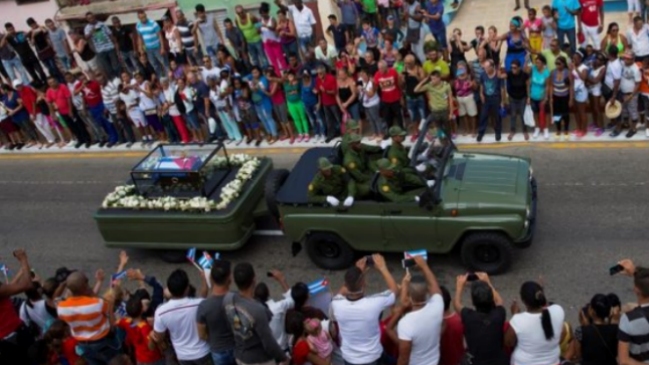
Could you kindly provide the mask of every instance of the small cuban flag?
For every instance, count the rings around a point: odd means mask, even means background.
[[[198,259],[197,263],[203,270],[207,270],[211,269],[213,264],[214,260],[209,254],[208,252],[204,251],[202,256]]]
[[[427,255],[427,251],[424,249],[420,249],[422,250],[405,251],[404,254],[404,258],[407,259],[411,259],[417,256],[420,256],[424,258],[424,260],[427,260],[428,259]]]
[[[111,281],[114,282],[122,279],[126,277],[128,271],[124,270],[122,272],[116,273],[111,276]]]
[[[196,248],[190,248],[187,253],[187,258],[190,262],[194,262],[195,261],[196,253]]]
[[[315,295],[320,293],[323,291],[327,290],[328,286],[329,283],[328,283],[327,279],[323,278],[318,280],[317,280],[308,284],[309,292],[311,295]]]
[[[213,255],[213,259],[216,260],[220,260],[220,253],[216,252]]]
[[[5,279],[5,282],[8,283],[9,281],[8,277],[9,273],[9,269],[5,264],[1,264],[3,265],[0,265],[0,272],[1,270],[3,274]]]

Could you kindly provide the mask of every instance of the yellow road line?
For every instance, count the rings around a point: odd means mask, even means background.
[[[649,141],[625,142],[513,142],[478,144],[464,144],[458,145],[459,150],[485,150],[515,148],[527,147],[534,148],[554,149],[558,150],[569,149],[642,149],[649,148]],[[69,151],[71,152],[35,153],[4,153],[0,154],[0,160],[24,160],[29,159],[36,160],[59,159],[101,159],[137,157],[143,157],[150,151],[118,151],[96,152],[83,152]],[[291,154],[300,154],[312,147],[297,147],[293,148],[257,148],[235,149],[229,151],[230,154],[243,153],[257,156]]]

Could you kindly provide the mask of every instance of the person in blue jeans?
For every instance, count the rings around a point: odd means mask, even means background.
[[[446,31],[447,33],[446,26],[443,20],[444,9],[444,5],[443,1],[437,0],[429,0],[425,6],[424,18],[428,20],[429,30],[437,42],[438,48],[442,49],[444,58],[446,61],[448,58],[448,45]]]
[[[575,17],[579,14],[581,7],[579,0],[553,0],[552,3],[553,12],[557,23],[557,38],[560,44],[563,44],[565,38],[567,38],[570,45],[570,54],[574,53],[576,49]]]
[[[477,141],[481,142],[484,136],[488,123],[489,117],[493,117],[495,121],[494,126],[496,136],[495,138],[498,143],[501,139],[502,125],[502,119],[499,113],[499,109],[504,106],[504,101],[506,97],[506,90],[504,86],[505,82],[499,77],[492,60],[486,60],[483,65],[485,71],[481,76],[479,81],[480,87],[480,95],[482,103],[478,132]]]
[[[261,69],[257,66],[253,66],[251,73],[246,79],[248,81],[251,91],[253,92],[252,99],[258,117],[261,121],[268,139],[268,143],[272,144],[276,142],[278,137],[277,125],[273,117],[273,108],[269,93],[269,82],[266,77],[262,75]]]

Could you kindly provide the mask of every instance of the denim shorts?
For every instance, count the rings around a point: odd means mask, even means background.
[[[188,125],[188,129],[195,130],[200,130],[200,124],[198,115],[196,110],[194,110],[184,115]]]

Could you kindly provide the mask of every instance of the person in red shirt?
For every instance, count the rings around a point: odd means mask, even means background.
[[[52,110],[52,114],[56,113],[56,117],[61,119],[74,135],[77,140],[75,148],[79,148],[80,146],[85,144],[88,149],[91,144],[91,139],[83,123],[72,116],[72,95],[66,85],[62,84],[54,77],[48,77],[48,89],[46,93],[46,99]]]
[[[29,114],[32,121],[43,136],[47,141],[46,149],[55,144],[55,137],[50,124],[44,115],[37,108],[37,102],[38,96],[36,91],[30,86],[25,86],[21,80],[14,80],[13,85],[23,103],[24,108]]]
[[[100,142],[100,148],[105,145],[109,148],[115,145],[119,140],[119,138],[116,130],[112,123],[106,118],[107,111],[103,102],[100,83],[94,79],[88,79],[84,73],[78,75],[78,81],[75,87],[74,94],[82,93],[85,105],[92,119],[99,127],[103,129],[108,137],[107,145],[105,141]]]
[[[127,316],[118,321],[117,326],[126,333],[126,337],[125,344],[133,350],[137,364],[148,365],[164,365],[164,357],[159,349],[155,346],[150,337],[153,330],[152,326],[144,319],[142,319],[143,309],[142,301],[140,296],[131,296],[126,304],[126,310]]]
[[[600,49],[600,39],[599,34],[603,31],[604,17],[604,13],[603,0],[580,0],[581,8],[578,26],[578,33],[582,33],[584,36],[584,41],[580,47],[586,47],[589,43],[589,39],[595,51]]]
[[[323,108],[325,120],[327,136],[325,142],[328,143],[339,134],[341,123],[341,114],[337,104],[336,96],[337,94],[337,82],[335,77],[327,72],[326,66],[322,63],[317,66],[316,89],[313,91],[319,95],[319,101],[316,106],[316,110]]]
[[[401,99],[402,95],[399,86],[399,77],[397,71],[392,68],[388,68],[386,61],[380,61],[378,64],[378,70],[374,77],[374,84],[379,86],[380,90],[380,107],[383,118],[388,124],[388,128],[397,125],[403,129],[403,122],[401,104]]]
[[[464,329],[460,315],[451,309],[451,296],[447,288],[442,286],[441,288],[444,305],[444,313],[443,330],[440,342],[440,358],[439,365],[459,365],[465,352],[464,345]]]
[[[12,303],[11,297],[22,293],[32,288],[32,280],[29,274],[31,271],[27,255],[24,250],[19,249],[13,252],[13,256],[17,259],[20,264],[20,270],[23,274],[18,279],[6,284],[0,284],[0,364],[20,364],[25,362],[25,355],[34,341],[29,329],[20,319]]]

